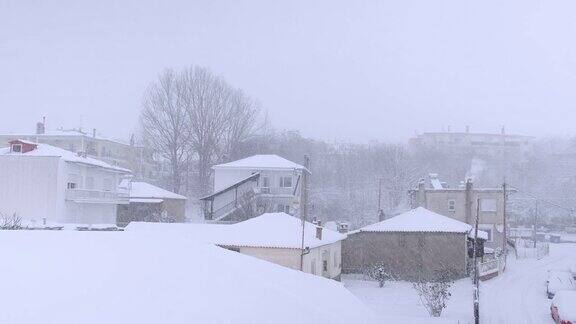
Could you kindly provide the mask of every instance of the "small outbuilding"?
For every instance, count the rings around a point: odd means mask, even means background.
[[[155,186],[145,182],[131,182],[129,190],[129,204],[125,205],[119,205],[117,215],[117,225],[122,227],[131,222],[157,222],[180,223],[185,221],[185,213],[186,197],[164,189]]]
[[[127,228],[128,231],[176,231],[186,233],[188,237],[205,243],[212,244],[237,252],[281,265],[289,268],[332,279],[339,280],[341,273],[341,242],[347,236],[308,222],[304,223],[304,229],[300,219],[280,211],[279,213],[269,213],[234,224],[161,224],[132,222]]]
[[[452,277],[466,277],[469,260],[469,237],[472,232],[472,226],[468,224],[446,217],[420,207],[378,223],[370,225],[349,233],[347,239],[342,242],[343,273],[365,273],[375,266],[383,267],[392,278],[408,280],[426,278],[433,278],[441,273],[449,272]],[[479,238],[486,233],[479,232]]]

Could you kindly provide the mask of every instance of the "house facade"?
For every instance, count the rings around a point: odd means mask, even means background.
[[[214,176],[214,193],[201,199],[204,203],[205,220],[228,220],[233,218],[233,212],[241,207],[247,209],[249,203],[252,210],[246,213],[260,214],[273,211],[294,214],[299,210],[301,180],[304,172],[310,173],[305,167],[275,155],[255,155],[247,158],[223,164],[213,166]]]
[[[22,218],[23,222],[40,224],[45,223],[111,224],[116,224],[116,205],[129,203],[128,192],[120,191],[118,184],[130,175],[130,170],[110,165],[104,162],[64,150],[53,146],[21,140],[14,140],[9,143],[9,147],[0,150],[0,212],[4,215],[16,215]]]
[[[468,180],[464,186],[457,188],[449,188],[436,185],[437,179],[432,178],[432,184],[429,188],[424,181],[420,182],[418,188],[409,192],[411,204],[412,208],[423,207],[437,213],[471,225],[475,225],[475,219],[477,211],[479,215],[479,229],[487,233],[488,237],[485,246],[494,249],[503,248],[505,235],[504,234],[504,191],[500,188],[474,188],[472,181]],[[513,192],[511,189],[508,193]]]
[[[472,228],[469,224],[446,217],[420,207],[375,224],[370,225],[349,233],[342,246],[343,273],[365,273],[377,266],[384,266],[387,273],[392,277],[397,279],[410,280],[425,278],[433,278],[440,273],[450,272],[453,277],[467,277],[467,268],[469,263],[470,237]]]

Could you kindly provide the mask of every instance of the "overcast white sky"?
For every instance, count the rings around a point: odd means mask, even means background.
[[[450,124],[453,130],[463,130],[467,124],[475,131],[496,131],[505,123],[508,132],[535,135],[576,133],[574,122],[576,115],[576,1],[509,0],[505,1],[411,1],[240,1],[46,1],[0,0],[0,133],[33,131],[35,122],[46,115],[50,129],[58,126],[95,128],[107,136],[126,138],[135,128],[144,89],[164,67],[182,67],[195,64],[207,67],[259,100],[268,111],[274,126],[279,129],[297,129],[307,136],[330,140],[379,141],[403,141],[418,131],[435,131]]]

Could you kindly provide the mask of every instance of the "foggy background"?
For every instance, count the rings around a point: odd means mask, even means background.
[[[570,134],[573,130],[576,59],[573,37],[576,30],[575,3],[571,1],[518,1],[345,1],[244,1],[122,1],[74,2],[0,1],[0,129],[4,132],[34,132],[34,122],[47,115],[49,130],[59,126],[95,128],[104,135],[125,139],[136,129],[144,91],[164,68],[171,67],[179,69],[193,64],[207,67],[261,102],[276,129],[298,129],[305,136],[329,140],[370,141],[404,141],[416,132],[437,131],[449,125],[453,131],[462,131],[467,124],[475,132],[498,132],[502,124],[509,132],[529,135]]]

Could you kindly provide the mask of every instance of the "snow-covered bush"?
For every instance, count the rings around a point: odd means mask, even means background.
[[[447,306],[447,302],[451,296],[450,288],[454,281],[454,270],[446,269],[436,273],[435,278],[422,278],[413,282],[413,286],[420,298],[422,304],[427,310],[432,317],[440,317],[443,310]]]
[[[16,230],[23,229],[23,227],[21,223],[21,217],[17,216],[17,214],[15,213],[9,216],[0,213],[0,229],[3,230]]]
[[[368,276],[379,283],[379,287],[381,288],[384,286],[385,282],[392,279],[387,270],[386,265],[382,262],[378,262],[370,267],[368,270]]]

